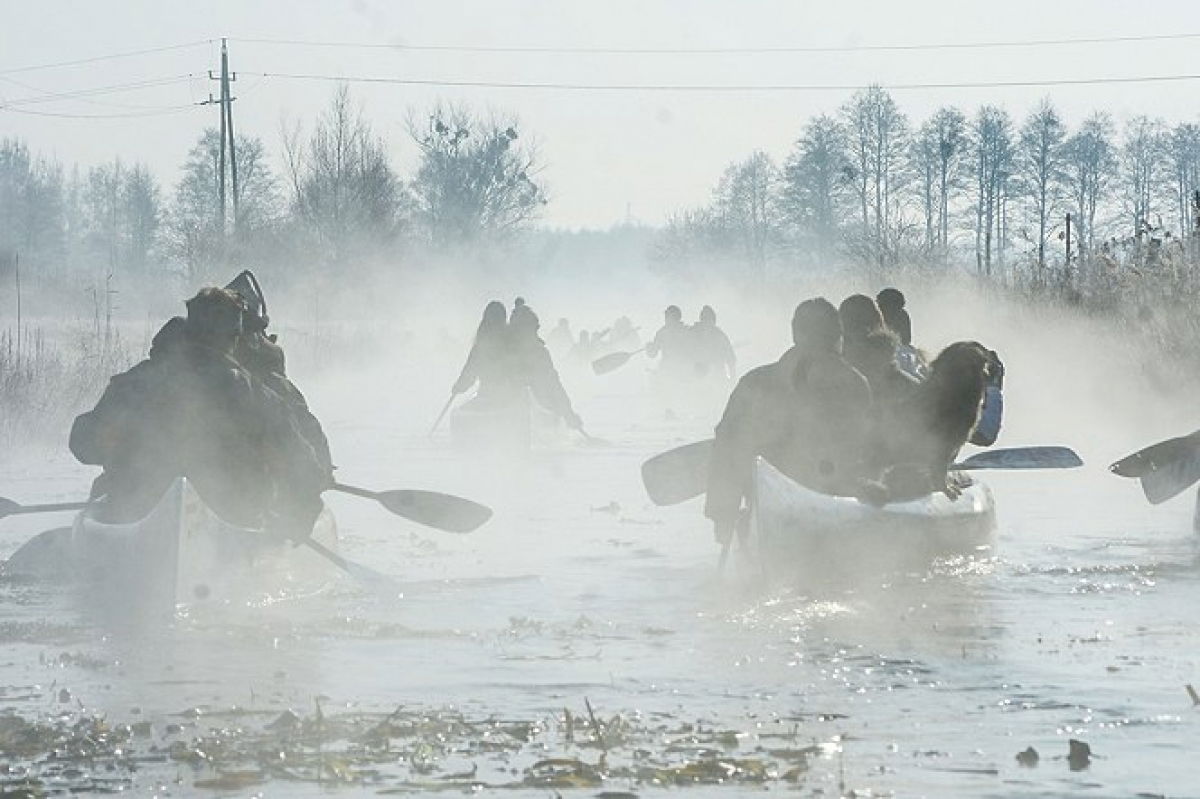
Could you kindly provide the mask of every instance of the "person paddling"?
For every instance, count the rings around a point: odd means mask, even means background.
[[[536,313],[519,297],[509,318],[510,350],[508,360],[512,376],[517,383],[530,391],[539,404],[559,416],[570,429],[582,430],[583,421],[575,411],[562,383],[546,345],[539,336],[540,323]]]
[[[732,380],[736,375],[736,356],[732,345],[727,335],[717,324],[716,313],[711,306],[705,305],[701,310],[698,322],[692,327],[693,345],[696,361],[697,376],[702,379],[716,377],[723,381]]]
[[[330,467],[301,430],[289,400],[245,369],[232,356],[242,335],[246,306],[234,291],[207,287],[187,302],[187,318],[169,323],[156,337],[148,358],[111,381],[94,409],[77,417],[70,432],[70,450],[82,463],[102,466],[104,470],[93,486],[93,498],[103,497],[104,513],[114,521],[132,521],[147,514],[177,476],[188,477],[208,503],[228,521],[247,526],[263,526],[292,538],[308,536],[322,507],[320,492],[333,483]]]
[[[651,359],[661,357],[660,375],[671,380],[681,380],[692,376],[693,371],[690,330],[683,322],[681,309],[675,305],[669,305],[664,312],[664,323],[655,336],[646,346],[645,353]]]
[[[903,293],[891,286],[880,291],[876,297],[876,302],[881,313],[886,327],[897,337],[896,362],[899,368],[908,375],[923,381],[928,375],[929,366],[924,356],[912,343],[912,322],[906,307],[906,299]]]
[[[871,421],[872,399],[868,380],[841,357],[842,331],[838,312],[824,297],[807,300],[796,308],[792,321],[793,345],[777,362],[751,370],[737,383],[718,424],[709,469],[705,515],[713,521],[716,541],[727,545],[738,522],[751,503],[754,461],[760,455],[798,482],[819,491],[836,494],[858,494]]]

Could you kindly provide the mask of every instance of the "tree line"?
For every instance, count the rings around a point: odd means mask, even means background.
[[[547,201],[536,146],[520,136],[517,119],[444,104],[409,118],[406,131],[417,152],[416,168],[406,176],[396,169],[386,140],[376,132],[343,86],[309,127],[298,123],[283,132],[277,169],[261,137],[237,136],[238,197],[229,196],[222,214],[220,199],[220,137],[215,129],[204,130],[183,161],[177,182],[165,185],[145,165],[116,160],[84,170],[35,153],[23,140],[0,138],[0,268],[18,262],[31,273],[67,280],[80,274],[149,278],[178,275],[192,282],[224,276],[230,265],[252,265],[264,271],[352,271],[368,260],[395,260],[420,247],[459,247],[500,240],[536,218]]]
[[[658,259],[671,264],[696,263],[716,256],[733,259],[762,274],[768,269],[821,269],[836,264],[859,264],[875,269],[964,267],[980,275],[1021,285],[1093,291],[1130,270],[1188,270],[1197,261],[1200,226],[1200,123],[1184,122],[1173,125],[1141,115],[1119,128],[1108,114],[1097,111],[1071,130],[1052,102],[1045,99],[1021,121],[999,106],[985,105],[970,113],[948,105],[918,124],[910,120],[887,91],[873,86],[855,93],[836,114],[809,118],[782,164],[760,150],[725,168],[707,204],[673,214],[658,242]]]

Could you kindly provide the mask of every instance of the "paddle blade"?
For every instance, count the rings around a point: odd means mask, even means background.
[[[1140,481],[1145,496],[1151,504],[1160,504],[1176,496],[1196,483],[1200,478],[1200,451],[1193,449],[1191,457],[1179,458],[1141,476]]]
[[[375,496],[383,506],[393,513],[414,522],[447,532],[460,533],[472,532],[491,518],[492,510],[486,506],[461,497],[437,492],[417,490],[394,490],[379,492]]]
[[[661,506],[677,504],[705,493],[707,489],[709,463],[714,442],[710,439],[682,446],[657,455],[644,462],[642,466],[642,479],[648,495],[655,504]]]
[[[4,518],[15,513],[19,513],[23,509],[21,505],[7,498],[0,497],[0,518]]]
[[[622,366],[630,360],[635,353],[622,351],[608,354],[597,359],[592,362],[592,367],[595,374],[602,375],[610,372]]]
[[[1016,470],[1025,469],[1058,469],[1075,468],[1083,465],[1083,461],[1071,448],[1059,446],[1036,446],[1038,447],[1005,448],[990,450],[976,454],[955,465],[951,468],[963,470],[1002,469]]]
[[[1200,444],[1193,435],[1173,438],[1155,444],[1138,451],[1112,464],[1109,470],[1120,477],[1141,478],[1151,473],[1180,461],[1188,460],[1200,452]]]

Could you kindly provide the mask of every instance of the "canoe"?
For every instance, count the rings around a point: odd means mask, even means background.
[[[183,607],[239,603],[281,596],[289,592],[310,592],[333,577],[329,563],[308,548],[283,541],[262,530],[242,527],[225,521],[203,500],[186,477],[177,478],[146,517],[132,523],[111,523],[101,520],[103,509],[81,511],[71,528],[48,531],[18,550],[6,565],[8,570],[72,584],[89,604],[97,604],[107,613],[125,613],[142,618],[165,615]],[[328,509],[323,509],[314,526],[313,538],[328,547],[336,548],[337,527]]]
[[[483,403],[474,399],[451,412],[450,427],[455,445],[463,449],[520,452],[529,450],[533,443],[552,443],[563,434],[563,424],[556,414],[544,408],[530,397],[526,396],[506,403]]]
[[[939,556],[974,552],[989,545],[995,526],[994,500],[987,484],[973,480],[954,501],[939,492],[914,500],[874,507],[852,498],[821,494],[794,481],[761,457],[756,460],[754,478],[754,508],[750,521],[763,564],[803,564],[815,573],[839,572],[917,566]]]

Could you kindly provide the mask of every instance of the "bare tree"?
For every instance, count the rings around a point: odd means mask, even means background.
[[[541,169],[536,146],[520,143],[517,120],[511,117],[481,116],[461,107],[437,106],[423,123],[414,118],[409,120],[409,133],[420,149],[421,161],[411,187],[420,220],[430,241],[437,246],[474,243],[487,238],[507,235],[537,217],[547,200],[544,188],[536,179]]]
[[[810,246],[818,261],[828,258],[835,247],[839,231],[840,210],[845,200],[852,175],[847,157],[844,130],[835,118],[822,115],[809,121],[784,166],[780,194],[780,208],[790,226],[798,232],[802,242]]]
[[[1139,116],[1128,121],[1118,159],[1122,181],[1122,199],[1131,224],[1134,237],[1138,239],[1153,226],[1152,221],[1158,193],[1165,176],[1164,162],[1166,130],[1161,121]]]
[[[23,142],[7,138],[0,141],[0,261],[7,265],[12,253],[19,251],[24,262],[45,266],[53,265],[62,258],[66,248],[66,230],[62,168],[54,162],[34,156]]]
[[[912,143],[911,157],[918,181],[919,195],[925,226],[924,247],[927,253],[939,252],[944,255],[948,246],[950,209],[951,199],[962,187],[968,143],[966,118],[958,109],[948,107],[939,110],[921,126]]]
[[[1104,191],[1110,183],[1117,167],[1112,139],[1113,127],[1110,117],[1102,112],[1087,118],[1076,133],[1069,137],[1064,146],[1064,163],[1074,212],[1073,216],[1081,257],[1085,263],[1093,251],[1096,239],[1095,221]]]
[[[301,142],[301,129],[294,128],[284,139],[285,156],[294,220],[315,240],[321,259],[334,264],[346,264],[358,257],[390,247],[395,241],[401,226],[402,187],[391,167],[383,141],[375,136],[360,110],[354,108],[347,87],[341,86],[335,92],[329,105],[306,142]]]
[[[856,93],[841,111],[848,134],[848,146],[854,179],[854,187],[859,200],[863,246],[881,266],[896,256],[894,242],[890,240],[894,228],[891,218],[897,194],[902,189],[906,176],[904,172],[908,133],[907,120],[889,94],[877,85]]]
[[[748,158],[727,167],[718,184],[714,197],[713,212],[736,252],[742,257],[761,275],[772,247],[779,239],[780,226],[775,197],[779,176],[778,168],[767,154],[757,150]]]
[[[215,129],[207,129],[190,152],[183,168],[183,175],[176,187],[167,218],[166,238],[170,252],[182,265],[189,280],[194,281],[228,265],[226,261],[243,259],[261,248],[263,238],[273,233],[281,215],[281,203],[275,178],[267,165],[265,148],[259,138],[238,136],[236,143],[239,176],[237,225],[224,227],[220,224],[219,181],[219,132]]]
[[[1016,156],[1016,173],[1020,178],[1020,187],[1030,215],[1036,228],[1037,264],[1039,279],[1043,276],[1046,259],[1046,246],[1053,219],[1057,216],[1064,189],[1063,145],[1066,137],[1066,129],[1055,107],[1047,100],[1043,100],[1025,121],[1020,132]]]
[[[1197,223],[1195,204],[1196,193],[1200,190],[1200,125],[1193,123],[1182,123],[1175,126],[1165,138],[1166,159],[1170,173],[1170,192],[1175,205],[1175,214],[1181,236],[1194,239],[1197,233],[1195,227]]]
[[[977,114],[972,129],[975,158],[976,220],[976,253],[977,269],[988,276],[992,276],[994,256],[1002,262],[1005,239],[1005,206],[1013,165],[1012,125],[1007,112],[994,106],[983,106]]]

